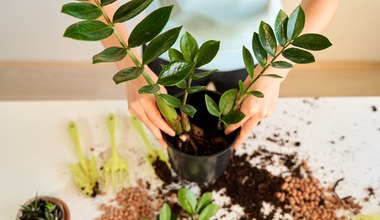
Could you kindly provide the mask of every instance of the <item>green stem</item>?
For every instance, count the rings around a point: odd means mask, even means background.
[[[191,125],[187,114],[181,111],[182,125],[184,130],[188,132],[191,130]],[[185,91],[182,101],[182,105],[186,105],[188,96],[188,90],[191,86],[192,80],[192,76],[194,73],[194,69],[192,69],[191,72],[187,85]]]

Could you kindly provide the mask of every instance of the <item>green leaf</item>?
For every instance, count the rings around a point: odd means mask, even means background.
[[[294,39],[294,40],[292,43],[292,45],[306,49],[311,50],[317,51],[326,49],[332,45],[330,41],[325,36],[318,34],[304,34]]]
[[[244,46],[243,47],[242,52],[243,58],[245,65],[246,70],[251,79],[254,77],[254,61],[252,55],[248,49]]]
[[[275,22],[275,32],[278,43],[282,46],[284,46],[287,42],[287,27],[288,17],[286,13],[282,10],[281,9],[277,15]]]
[[[192,214],[194,213],[197,201],[195,196],[193,192],[188,189],[184,188],[181,188],[178,192],[178,198],[179,202],[184,210],[189,213]]]
[[[290,63],[285,61],[277,61],[270,63],[271,66],[275,68],[291,68],[294,66]]]
[[[131,33],[128,39],[128,43],[129,47],[134,48],[132,47],[137,47],[151,40],[160,33],[166,24],[170,16],[173,6],[166,6],[168,7],[163,7],[156,10],[151,13],[147,16],[140,22],[138,23]]]
[[[288,21],[287,26],[287,38],[291,40],[294,40],[302,31],[304,27],[305,23],[305,15],[303,10],[299,5],[291,14]]]
[[[161,88],[157,85],[147,85],[142,87],[138,90],[139,95],[140,94],[153,94],[157,93],[160,89]]]
[[[185,60],[189,62],[193,61],[194,58],[198,50],[198,46],[197,42],[193,36],[190,33],[186,32],[183,34],[180,40],[180,48],[184,58],[185,58]]]
[[[315,62],[314,56],[309,52],[307,51],[296,48],[290,48],[283,51],[282,55],[286,58],[296,63],[303,64]]]
[[[177,98],[177,97],[167,94],[159,94],[160,97],[170,106],[175,108],[179,108],[180,107],[182,103],[181,103],[180,99]]]
[[[267,53],[263,47],[262,46],[259,39],[259,35],[256,33],[254,33],[252,40],[252,46],[254,53],[255,56],[260,65],[260,66],[264,67],[266,65],[267,61]]]
[[[221,114],[219,110],[219,108],[215,101],[210,97],[207,95],[205,95],[205,99],[206,107],[209,113],[214,116],[219,117]]]
[[[196,112],[196,109],[192,106],[188,104],[184,104],[186,105],[182,105],[180,106],[180,110],[186,114],[191,117],[195,117],[194,116]]]
[[[84,2],[80,2],[78,3],[70,3],[63,5],[61,12],[72,16],[77,18],[82,19],[88,20],[95,19],[101,16],[102,15],[102,11],[96,6],[93,4]]]
[[[166,203],[161,207],[159,216],[159,220],[170,220],[171,218],[171,210],[168,204]]]
[[[169,56],[170,60],[170,61],[174,62],[172,61],[185,61],[184,57],[181,52],[173,48],[170,48],[168,51]]]
[[[238,81],[239,91],[241,96],[244,95],[246,91],[245,92],[244,84],[242,80],[240,80]]]
[[[179,34],[182,27],[178,27],[169,30],[162,34],[154,38],[147,46],[144,51],[143,56],[143,65],[148,64],[156,59],[162,54],[168,50],[175,42],[177,39]]]
[[[264,94],[262,92],[258,91],[249,91],[248,93],[256,97],[260,98],[264,98]]]
[[[187,88],[187,84],[185,80],[180,81],[179,83],[175,84],[175,86],[182,89],[186,89]]]
[[[101,6],[105,6],[113,3],[117,0],[101,0],[100,3],[101,1]]]
[[[195,211],[197,212],[195,213],[199,213],[199,212],[208,205],[212,203],[212,194],[211,192],[207,192],[203,194],[198,203]]]
[[[259,29],[259,38],[262,45],[267,52],[273,57],[275,56],[277,47],[277,44],[273,29],[272,29],[270,25],[262,21],[260,24]]]
[[[238,111],[232,111],[228,114],[223,116],[222,118],[222,122],[226,124],[226,125],[233,124],[240,122],[245,116],[242,112]]]
[[[131,0],[119,7],[116,11],[113,17],[113,22],[116,23],[121,23],[126,21],[136,16],[143,11],[146,7],[150,5],[153,0]]]
[[[142,73],[144,69],[143,68],[135,67],[129,67],[124,69],[119,71],[119,72],[114,75],[113,79],[116,84],[117,84],[131,80],[138,78]]]
[[[187,90],[189,94],[195,93],[206,90],[206,86],[193,86],[191,87]]]
[[[106,24],[100,21],[94,20],[90,20],[88,21],[81,21],[72,25],[69,26],[66,30],[64,34],[64,37],[66,37],[78,40],[91,41],[98,41],[106,38],[113,34],[113,29]]]
[[[197,68],[206,64],[212,61],[218,52],[220,45],[220,41],[210,40],[201,45],[201,46],[197,52],[194,59],[195,65]]]
[[[195,64],[191,63],[182,61],[174,61],[164,66],[159,75],[157,83],[158,84],[166,86],[170,86],[175,85],[179,83],[187,77],[191,72]]]
[[[266,77],[277,78],[284,78],[282,76],[274,74],[263,74],[262,76]]]
[[[221,208],[218,205],[214,204],[210,204],[204,208],[199,216],[199,220],[208,220],[213,216],[217,213],[216,212]]]
[[[122,60],[127,54],[127,50],[125,48],[115,47],[110,47],[97,54],[93,56],[93,64],[104,62],[114,62]]]
[[[229,113],[232,109],[234,105],[237,95],[237,90],[235,89],[232,89],[225,91],[222,95],[219,101],[219,110],[223,116]]]
[[[192,79],[195,80],[201,79],[217,72],[218,72],[218,69],[214,69],[206,72],[198,73],[192,75]]]

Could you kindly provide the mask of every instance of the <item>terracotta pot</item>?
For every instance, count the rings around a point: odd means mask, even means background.
[[[228,166],[233,150],[232,144],[234,143],[240,131],[240,128],[230,135],[232,140],[227,148],[222,149],[214,154],[205,156],[197,156],[188,154],[181,151],[175,146],[173,146],[173,138],[163,133],[164,138],[168,144],[168,150],[169,160],[173,169],[174,169],[178,176],[185,180],[200,183],[210,182],[220,177]],[[191,94],[188,97],[188,103],[194,106],[197,110],[197,111],[194,117],[191,121],[206,125],[206,127],[212,124],[215,124],[215,128],[208,127],[205,131],[206,133],[208,129],[216,129],[217,118],[209,114],[205,105],[205,94],[209,95],[214,101],[218,102],[221,95],[219,93],[212,91],[205,91],[197,93]]]
[[[68,207],[65,202],[60,199],[55,197],[45,196],[40,196],[38,197],[42,199],[48,201],[57,205],[59,205],[58,206],[62,212],[62,218],[59,220],[70,220],[70,212]],[[22,214],[21,208],[16,215],[16,220],[19,220]],[[27,205],[35,201],[35,198],[33,198],[29,200],[23,205]]]

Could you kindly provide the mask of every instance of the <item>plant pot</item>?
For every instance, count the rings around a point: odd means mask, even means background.
[[[55,197],[43,196],[39,196],[38,198],[48,201],[52,203],[56,204],[61,211],[62,213],[62,217],[58,220],[70,220],[70,212],[68,207],[65,202],[60,199]],[[22,209],[20,208],[16,216],[16,220],[20,220],[22,215]],[[36,198],[31,198],[33,199],[30,199],[26,202],[23,205],[23,206],[28,205],[35,201]]]
[[[227,167],[233,150],[232,144],[235,142],[236,138],[239,133],[240,129],[238,129],[228,136],[223,134],[223,131],[220,131],[225,138],[229,141],[225,148],[219,149],[211,154],[199,156],[194,155],[181,151],[175,143],[178,137],[172,137],[163,133],[164,137],[168,144],[168,153],[171,166],[180,178],[193,182],[202,183],[210,182],[221,176]],[[208,113],[205,103],[205,93],[215,100],[214,101],[218,102],[221,95],[219,93],[212,91],[205,91],[201,92],[188,95],[187,103],[195,107],[197,111],[194,118],[190,118],[191,123],[195,124],[203,129],[204,133],[211,133],[217,129],[218,119]],[[213,146],[205,146],[208,147],[215,147]],[[181,98],[181,95],[177,96]]]

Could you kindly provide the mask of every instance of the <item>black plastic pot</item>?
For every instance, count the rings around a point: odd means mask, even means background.
[[[198,156],[187,154],[181,151],[171,143],[175,143],[172,138],[164,133],[164,137],[169,145],[168,150],[169,160],[172,167],[180,178],[193,182],[201,183],[210,182],[221,176],[227,167],[233,151],[232,145],[236,139],[240,129],[229,135],[229,140],[232,140],[228,147],[214,154],[205,156]],[[218,102],[221,95],[219,93],[212,91],[204,91],[198,93],[190,94],[188,97],[187,103],[193,105],[197,110],[197,111],[193,119],[192,117],[190,122],[195,123],[203,128],[205,133],[211,129],[216,129],[218,118],[209,114],[205,105],[205,93],[215,100],[214,101]]]

